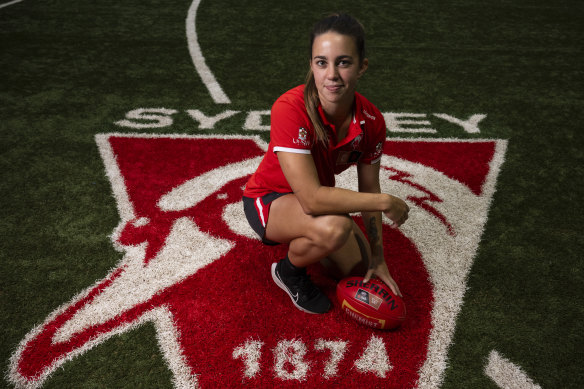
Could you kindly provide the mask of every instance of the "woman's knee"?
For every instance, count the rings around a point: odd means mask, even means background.
[[[328,252],[333,252],[339,249],[344,245],[352,231],[352,220],[349,216],[341,215],[328,215],[326,216],[322,216],[317,228],[318,240],[320,241],[321,245],[325,247]]]

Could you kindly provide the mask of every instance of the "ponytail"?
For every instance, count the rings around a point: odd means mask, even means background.
[[[315,84],[314,77],[311,69],[309,69],[306,80],[304,91],[304,101],[307,112],[314,128],[316,141],[321,142],[326,146],[328,145],[328,134],[324,127],[318,109],[320,102],[318,91]]]

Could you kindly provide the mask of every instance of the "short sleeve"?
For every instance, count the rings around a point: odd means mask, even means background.
[[[306,154],[310,154],[313,145],[314,139],[313,133],[308,116],[303,106],[303,102],[293,101],[289,101],[289,99],[279,99],[273,104],[271,112],[271,120],[270,141],[273,145],[274,152],[283,151]]]

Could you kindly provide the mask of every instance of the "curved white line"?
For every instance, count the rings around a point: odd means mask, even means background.
[[[18,3],[24,1],[22,0],[15,0],[4,4],[0,4],[0,8],[2,8]]]
[[[211,194],[215,192],[224,185],[231,181],[252,173],[256,170],[263,156],[253,158],[229,164],[212,170],[187,181],[162,196],[157,204],[160,209],[165,212],[174,211],[180,211],[193,207]]]
[[[488,358],[488,362],[484,370],[486,375],[490,378],[501,388],[528,389],[541,389],[541,387],[536,383],[518,366],[502,356],[497,351],[492,350]]]
[[[193,62],[196,69],[203,82],[209,91],[215,103],[229,104],[230,100],[224,92],[205,62],[203,55],[197,40],[195,20],[198,7],[201,1],[202,0],[194,0],[189,8],[186,20],[186,32],[189,51]]]

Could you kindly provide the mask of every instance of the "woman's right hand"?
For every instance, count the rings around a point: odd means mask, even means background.
[[[389,207],[382,212],[393,222],[393,226],[398,227],[402,225],[408,218],[408,214],[410,209],[408,205],[401,199],[392,195],[388,195],[390,199],[389,203]]]

